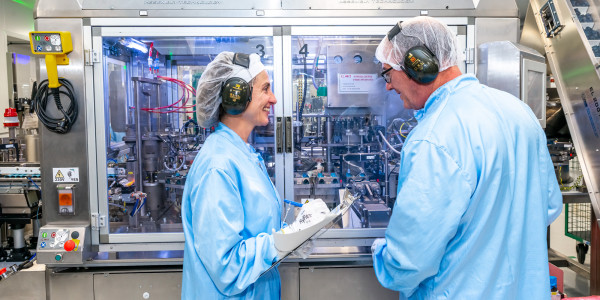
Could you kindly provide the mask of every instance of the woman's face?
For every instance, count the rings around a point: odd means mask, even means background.
[[[254,126],[266,126],[269,122],[269,113],[271,112],[272,108],[277,102],[277,100],[274,95],[271,88],[270,80],[266,71],[263,71],[254,78],[251,101],[245,111],[241,115],[243,119],[244,119]]]

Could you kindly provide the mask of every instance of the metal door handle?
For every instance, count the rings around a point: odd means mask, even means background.
[[[276,120],[276,143],[277,153],[283,153],[283,137],[284,131],[282,117],[277,117]]]

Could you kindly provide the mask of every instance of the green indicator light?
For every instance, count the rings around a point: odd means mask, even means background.
[[[123,69],[126,70],[127,69],[126,65],[123,65]]]
[[[40,41],[40,36],[35,36],[35,40],[38,41]]]

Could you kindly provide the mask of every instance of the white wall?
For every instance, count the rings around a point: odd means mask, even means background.
[[[4,111],[9,105],[9,101],[12,97],[12,80],[9,82],[12,76],[12,61],[11,56],[7,54],[17,49],[23,49],[23,46],[11,47],[10,51],[7,42],[28,42],[28,33],[34,29],[33,11],[35,0],[0,0],[0,114],[3,115]],[[18,82],[23,81],[19,86],[27,85],[30,78],[35,76],[35,74],[29,74],[30,70],[35,69],[30,66],[26,67],[22,66],[17,70],[21,72],[17,77]],[[20,97],[29,96],[29,93],[25,94],[19,94]],[[4,128],[0,125],[0,133],[4,132]],[[18,50],[16,52],[23,52]]]

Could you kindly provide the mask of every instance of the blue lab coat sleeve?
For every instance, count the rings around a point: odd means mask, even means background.
[[[560,214],[562,210],[563,204],[562,194],[557,180],[553,165],[551,162],[551,159],[547,151],[541,155],[545,155],[550,162],[546,164],[547,168],[548,182],[548,219],[547,226],[549,226]]]
[[[201,177],[198,184],[194,184],[190,196],[191,206],[194,212],[192,222],[194,238],[194,249],[204,265],[209,275],[219,291],[226,296],[236,295],[244,291],[247,287],[256,282],[260,275],[270,267],[276,260],[278,255],[271,234],[261,233],[256,236],[244,238],[244,218],[254,218],[245,214],[240,194],[232,178],[223,170],[216,168],[211,168]]]
[[[440,263],[449,242],[455,236],[461,217],[465,211],[470,199],[471,189],[468,176],[447,153],[443,148],[424,140],[407,142],[403,150],[399,179],[398,195],[386,234],[386,242],[374,243],[373,256],[374,270],[379,281],[384,287],[401,292],[404,296],[410,297],[422,282],[428,278],[437,274],[440,269]]]

